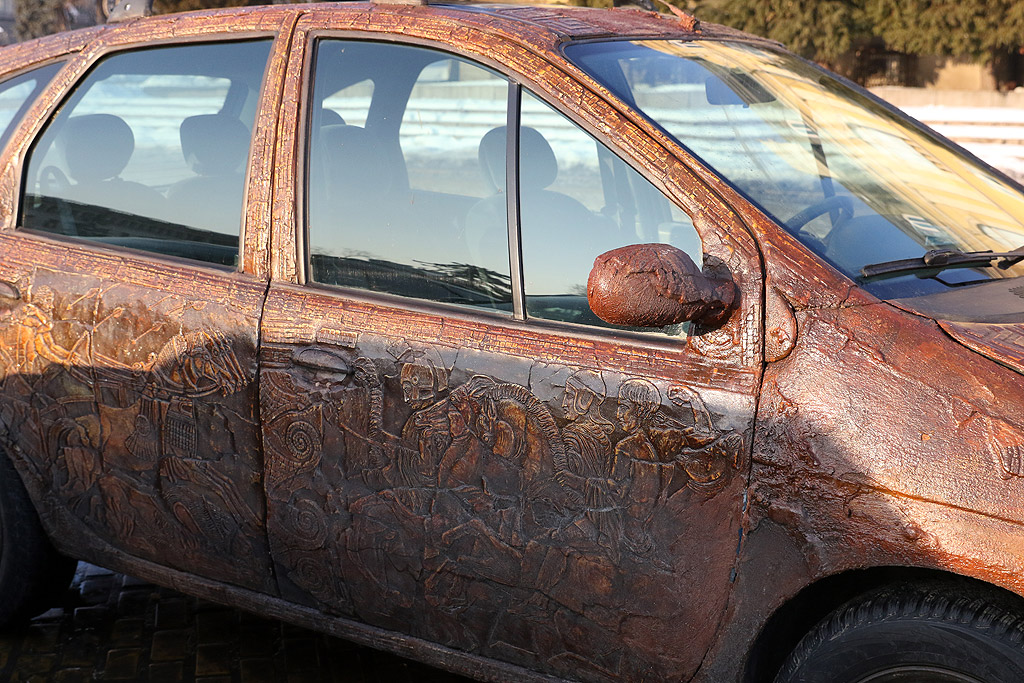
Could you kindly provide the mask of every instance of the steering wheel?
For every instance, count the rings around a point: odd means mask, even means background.
[[[41,169],[39,179],[41,194],[53,202],[58,214],[62,234],[74,236],[78,234],[75,221],[67,202],[64,197],[71,184],[64,172],[58,166],[48,165]]]
[[[839,216],[833,228],[853,217],[854,210],[853,201],[847,196],[834,195],[823,199],[814,203],[795,214],[784,223],[792,230],[799,231],[810,221],[828,212],[839,211]]]

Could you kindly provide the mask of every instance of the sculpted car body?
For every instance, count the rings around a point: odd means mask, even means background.
[[[323,3],[213,11],[139,19],[4,48],[0,103],[9,113],[0,161],[1,459],[0,593],[23,596],[0,620],[30,617],[67,572],[58,552],[487,679],[798,681],[951,672],[990,681],[1024,669],[1019,643],[1024,589],[1024,399],[1024,306],[1018,266],[1020,187],[875,100],[760,39],[689,18],[628,9]],[[868,662],[846,678],[837,673],[846,625],[900,644],[908,659]],[[968,625],[938,646],[938,660],[913,649],[928,625],[946,618]],[[842,620],[853,609],[883,605],[893,622]],[[912,176],[934,173],[935,201],[894,170],[904,163]],[[732,144],[742,128],[762,147]],[[864,149],[887,158],[866,170]],[[23,521],[32,546],[13,535]]]

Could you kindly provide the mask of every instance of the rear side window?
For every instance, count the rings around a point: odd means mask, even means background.
[[[4,82],[0,83],[0,150],[6,144],[17,124],[37,97],[63,65],[62,63],[54,63],[23,73]]]
[[[479,162],[479,150],[489,131],[502,130],[507,118],[508,80],[489,69],[444,52],[411,46],[325,39],[318,46],[310,126],[307,218],[311,281],[494,310],[511,310],[511,286],[503,193]],[[472,214],[494,208],[499,238],[483,245],[468,232]],[[494,163],[503,168],[505,145],[499,141]]]
[[[230,266],[237,263],[250,142],[270,41],[256,41],[168,47],[123,53],[105,59],[85,77],[36,142],[29,155],[22,212],[23,228]]]

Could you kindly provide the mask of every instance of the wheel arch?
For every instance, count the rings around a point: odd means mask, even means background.
[[[942,583],[954,588],[970,587],[990,593],[993,598],[1010,603],[1024,616],[1024,598],[1003,587],[967,576],[941,570],[912,567],[888,566],[845,571],[822,578],[808,585],[776,609],[764,623],[750,647],[741,680],[745,683],[771,683],[787,658],[801,639],[820,621],[847,602],[877,590],[902,583]]]

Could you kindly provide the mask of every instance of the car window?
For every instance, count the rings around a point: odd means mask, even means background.
[[[522,101],[520,137],[520,210],[523,270],[528,317],[607,326],[590,311],[586,296],[587,281],[596,256],[611,249],[635,243],[669,243],[687,252],[697,265],[702,263],[701,242],[690,218],[656,188],[600,142],[533,95],[525,92]],[[684,333],[684,325],[657,330],[673,336]]]
[[[37,68],[0,83],[0,149],[7,142],[15,126],[38,95],[62,66],[61,62]]]
[[[310,117],[307,224],[311,279],[317,283],[346,286],[436,301],[506,310],[512,308],[507,242],[481,248],[467,236],[467,217],[500,193],[477,159],[484,135],[505,124],[508,80],[472,62],[432,50],[411,46],[327,39],[319,44]],[[504,232],[504,208],[499,218]]]
[[[237,264],[247,162],[259,91],[270,48],[270,40],[168,47],[122,53],[106,58],[84,78],[29,152],[21,226],[31,229],[224,265]]]

